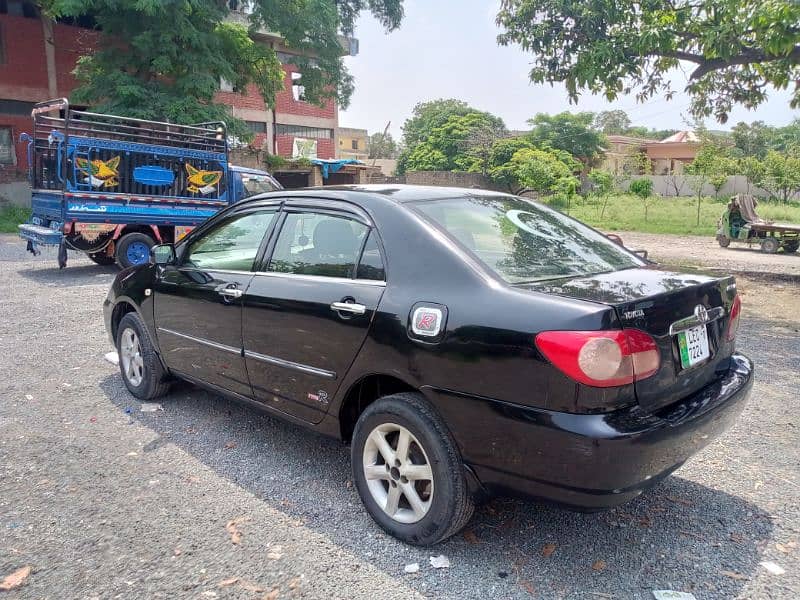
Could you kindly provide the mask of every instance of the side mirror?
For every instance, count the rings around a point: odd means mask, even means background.
[[[167,265],[173,263],[175,260],[175,250],[173,244],[159,244],[153,246],[150,251],[150,263],[156,265]]]

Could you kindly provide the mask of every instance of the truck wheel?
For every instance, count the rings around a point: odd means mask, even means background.
[[[800,247],[800,242],[798,241],[792,241],[794,242],[789,242],[784,245],[784,252],[787,253],[793,253],[797,251]]]
[[[720,247],[725,248],[729,247],[730,243],[730,239],[725,236],[721,235],[719,235],[718,237],[717,235],[717,240],[720,246]]]
[[[126,268],[147,263],[149,259],[149,254],[150,248],[156,243],[151,237],[145,234],[137,232],[132,232],[122,236],[116,246],[116,260],[122,268]]]
[[[457,533],[470,519],[474,506],[468,488],[460,455],[454,440],[442,420],[418,393],[398,393],[380,399],[369,405],[359,418],[353,434],[351,459],[355,484],[364,505],[375,521],[391,535],[405,542],[423,546],[432,545]]]
[[[778,239],[773,237],[767,237],[762,240],[761,245],[761,251],[768,254],[772,254],[776,253],[780,246]]]
[[[116,260],[113,256],[109,256],[105,254],[101,254],[87,254],[88,258],[95,263],[102,266],[109,266],[115,264]]]
[[[166,394],[169,388],[169,384],[164,382],[166,374],[161,362],[157,355],[145,325],[140,316],[135,312],[129,312],[122,319],[118,325],[116,343],[119,361],[119,365],[123,380],[130,393],[139,399],[147,401]]]

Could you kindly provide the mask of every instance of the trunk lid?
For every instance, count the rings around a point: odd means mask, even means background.
[[[621,327],[639,329],[651,335],[658,346],[661,357],[660,369],[653,375],[634,384],[638,402],[643,408],[654,410],[680,400],[707,385],[724,373],[734,345],[725,339],[733,301],[736,295],[735,281],[733,277],[716,278],[697,274],[684,274],[648,268],[636,268],[591,276],[531,283],[520,286],[536,291],[592,301],[614,306]],[[692,366],[682,366],[679,331],[686,331],[693,327],[704,327],[707,333],[709,357]]]

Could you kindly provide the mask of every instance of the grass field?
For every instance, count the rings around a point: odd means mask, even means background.
[[[725,210],[728,198],[723,196],[717,200],[710,198],[702,198],[700,210],[700,226],[697,225],[697,197],[683,198],[665,198],[656,196],[651,199],[646,222],[643,202],[637,197],[630,195],[611,195],[601,218],[603,200],[598,198],[579,199],[571,204],[568,211],[566,206],[558,206],[560,210],[593,226],[604,231],[633,231],[653,233],[712,235],[716,232],[717,221]],[[800,224],[800,203],[783,204],[763,201],[758,204],[757,211],[762,218],[777,222]]]
[[[31,210],[14,206],[10,206],[0,209],[0,233],[16,233],[18,230],[18,225],[26,221],[30,215],[30,211]]]

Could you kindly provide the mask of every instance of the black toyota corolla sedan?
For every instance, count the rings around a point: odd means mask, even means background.
[[[470,518],[474,501],[492,494],[521,494],[584,510],[608,508],[630,499],[666,476],[731,425],[741,410],[752,385],[753,363],[734,349],[741,305],[734,280],[662,271],[582,223],[533,201],[489,191],[404,186],[356,186],[273,192],[238,203],[215,216],[176,245],[154,246],[150,264],[120,271],[105,302],[105,324],[119,355],[123,380],[133,395],[146,401],[165,393],[171,380],[182,379],[351,443],[354,481],[365,507],[380,526],[398,538],[414,544],[432,544],[457,532]]]

